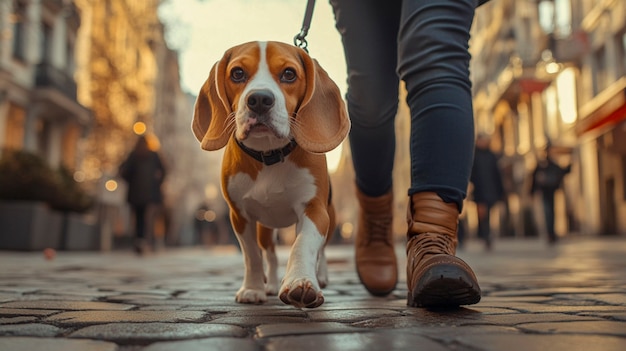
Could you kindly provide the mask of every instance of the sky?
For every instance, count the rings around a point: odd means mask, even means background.
[[[206,79],[213,64],[220,59],[228,48],[248,41],[267,40],[286,42],[292,44],[294,36],[300,32],[308,0],[170,0],[161,5],[159,14],[166,27],[166,39],[170,48],[178,50],[182,89],[196,96]],[[336,29],[332,9],[327,0],[316,1],[311,24],[307,38],[309,54],[317,60],[339,87],[344,97],[346,89],[346,67],[340,36]],[[327,154],[329,168],[331,172],[337,167],[340,158],[341,146]]]
[[[228,48],[248,41],[265,40],[283,41],[292,44],[294,36],[301,30],[307,0],[170,0],[160,7],[160,16],[167,25],[166,39],[170,47],[179,51],[181,78],[183,89],[193,94],[197,93],[207,77],[212,66]],[[334,19],[331,6],[326,0],[316,1],[310,30],[307,37],[309,52],[312,57],[316,58],[345,94],[346,69],[340,37],[334,25]]]

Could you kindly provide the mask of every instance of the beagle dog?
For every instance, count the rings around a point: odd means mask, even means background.
[[[236,302],[254,304],[267,302],[267,295],[277,294],[284,303],[307,308],[319,307],[325,301],[321,290],[327,283],[327,271],[324,247],[335,227],[335,215],[330,196],[331,192],[325,153],[337,147],[347,135],[350,125],[345,106],[338,87],[316,61],[300,48],[280,42],[249,42],[229,49],[213,67],[196,100],[192,129],[202,148],[210,151],[226,147],[222,163],[221,176],[222,192],[230,208],[230,219],[244,256],[245,272],[242,285],[236,294]],[[275,250],[276,230],[293,225],[296,229],[296,239],[291,248],[284,278],[280,284],[277,276],[278,262]]]

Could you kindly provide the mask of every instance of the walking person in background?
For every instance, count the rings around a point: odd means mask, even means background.
[[[392,230],[393,212],[392,174],[396,142],[395,133],[395,118],[398,108],[400,79],[405,82],[411,117],[410,139],[411,183],[408,192],[407,271],[408,305],[421,307],[444,306],[449,307],[478,303],[481,292],[474,273],[468,264],[455,256],[457,241],[457,226],[471,171],[474,143],[474,127],[469,62],[468,43],[476,5],[485,1],[469,0],[390,0],[330,0],[335,16],[336,26],[342,38],[348,73],[347,105],[352,124],[349,139],[355,173],[356,195],[359,207],[355,241],[355,261],[360,281],[371,294],[384,297],[395,289],[399,277]]]
[[[157,142],[155,138],[152,148],[147,137],[143,135],[140,135],[133,149],[119,168],[119,174],[128,184],[127,200],[134,214],[135,226],[135,232],[134,249],[139,254],[143,254],[146,248],[147,243],[147,239],[154,239],[154,225],[156,212],[159,210],[163,202],[163,197],[161,187],[166,174],[165,168],[161,158],[157,151]]]
[[[504,190],[501,171],[499,167],[497,155],[490,150],[490,136],[484,133],[479,133],[476,139],[476,145],[474,154],[474,158],[470,181],[473,185],[472,198],[476,205],[478,224],[478,237],[484,241],[487,250],[492,250],[492,241],[490,225],[490,214],[491,210],[496,203],[504,199]]]
[[[560,167],[554,160],[554,148],[549,143],[546,147],[544,158],[539,159],[536,167],[532,174],[531,195],[537,192],[541,193],[545,223],[548,236],[548,243],[552,245],[556,243],[557,239],[555,228],[555,204],[554,199],[555,193],[561,186],[565,175],[571,171],[571,164],[564,168]]]

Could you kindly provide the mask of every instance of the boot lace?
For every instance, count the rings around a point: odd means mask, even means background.
[[[446,234],[426,233],[421,233],[411,238],[412,243],[408,244],[408,250],[411,250],[413,254],[408,256],[414,259],[413,263],[418,263],[427,258],[433,255],[442,254],[454,255],[456,250],[456,239]]]
[[[380,242],[386,245],[391,245],[391,236],[389,233],[392,223],[392,217],[383,217],[375,218],[366,216],[365,220],[366,230],[366,244],[368,245],[374,242]]]

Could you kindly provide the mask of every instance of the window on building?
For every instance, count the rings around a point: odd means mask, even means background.
[[[26,23],[27,25],[26,17],[26,4],[20,1],[15,1],[14,6],[13,13],[11,17],[11,21],[13,26],[13,57],[21,61],[24,61],[26,57],[25,52],[26,47],[25,43],[26,37]]]
[[[558,115],[558,107],[557,90],[555,85],[551,85],[543,93],[545,101],[545,130],[549,138],[553,139],[557,138],[559,134]]]
[[[617,49],[616,50],[618,56],[617,58],[617,62],[622,64],[617,64],[617,70],[618,77],[626,76],[626,30],[616,35],[616,42]]]
[[[42,32],[40,36],[41,61],[44,63],[50,63],[52,56],[52,50],[53,30],[52,26],[44,22],[41,26],[41,30]]]
[[[566,38],[571,34],[572,26],[572,13],[571,15],[572,7],[571,0],[539,0],[538,7],[539,23],[544,32],[550,34],[554,34],[555,38]]]
[[[66,44],[66,62],[67,62],[66,66],[67,72],[71,74],[74,72],[75,66],[75,38],[68,38]]]
[[[622,177],[622,184],[626,184],[626,155],[621,155],[621,159]],[[626,202],[626,186],[623,186],[622,196],[623,200],[625,200]]]
[[[538,8],[538,17],[541,28],[545,33],[554,33],[554,20],[555,16],[554,14],[555,10],[554,1],[545,0],[539,1]]]
[[[569,125],[575,122],[578,118],[577,94],[576,87],[576,71],[572,68],[566,68],[557,76],[556,80],[558,104],[558,109],[561,120],[564,124]]]
[[[554,9],[555,7],[555,36],[558,38],[565,38],[571,35],[572,27],[572,18],[571,14],[572,8],[571,0],[554,0],[555,4]]]
[[[608,86],[608,73],[606,59],[606,50],[604,46],[602,46],[593,53],[593,92],[595,96]]]
[[[12,149],[19,149],[23,148],[24,136],[25,110],[23,108],[10,102],[6,127],[6,131],[5,135],[3,148]]]

